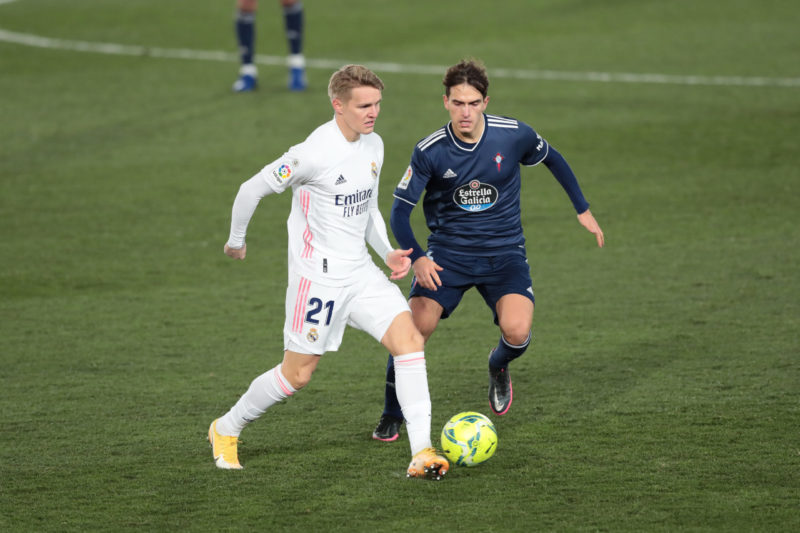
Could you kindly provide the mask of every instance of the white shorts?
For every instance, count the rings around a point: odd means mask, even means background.
[[[396,316],[402,312],[411,311],[399,288],[387,278],[374,264],[361,278],[358,283],[341,287],[326,286],[309,280],[297,274],[290,273],[285,303],[286,317],[284,328],[284,348],[295,352],[320,355],[328,351],[336,351],[340,347],[346,324],[362,330],[380,342]]]

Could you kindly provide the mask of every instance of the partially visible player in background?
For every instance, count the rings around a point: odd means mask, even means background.
[[[248,389],[226,414],[212,422],[208,434],[217,468],[242,469],[238,456],[238,436],[245,426],[262,416],[267,410],[306,386],[324,353],[338,349],[347,325],[367,332],[389,350],[395,360],[398,401],[407,425],[412,457],[407,476],[440,480],[449,468],[448,461],[434,450],[430,437],[431,409],[424,350],[424,340],[414,325],[407,302],[399,288],[373,263],[365,243],[372,247],[392,271],[393,280],[405,276],[410,269],[409,250],[392,249],[378,204],[379,176],[384,157],[383,141],[374,130],[380,107],[384,85],[378,76],[362,65],[347,65],[334,73],[327,88],[335,116],[243,184],[234,201],[229,238],[223,249],[230,258],[243,260],[246,255],[245,235],[250,220],[262,197],[292,190],[292,205],[287,224],[289,239],[289,283],[285,300],[284,349],[283,362],[254,379]],[[368,468],[363,460],[355,460],[356,468]]]
[[[450,122],[419,142],[413,152],[410,165],[394,192],[395,199],[391,213],[391,227],[400,247],[413,250],[410,256],[415,276],[409,298],[414,322],[427,341],[441,319],[447,318],[456,308],[465,292],[475,286],[491,310],[501,333],[498,343],[488,355],[489,406],[496,415],[504,415],[510,408],[513,396],[508,367],[510,362],[523,354],[531,342],[534,296],[522,228],[520,203],[521,181],[520,165],[531,166],[544,163],[566,192],[576,211],[578,222],[595,235],[598,246],[604,246],[604,234],[591,213],[574,174],[563,157],[527,124],[512,118],[486,114],[489,80],[483,65],[475,61],[463,61],[448,69],[444,77],[444,106],[450,117]],[[391,357],[387,365],[384,411],[372,437],[378,440],[391,441],[397,439],[403,418],[397,405],[394,384],[395,373]],[[417,242],[410,223],[410,214],[424,192],[423,209],[429,231],[427,252]]]
[[[238,78],[232,87],[235,92],[246,92],[255,90],[258,85],[258,71],[254,62],[255,52],[255,24],[257,7],[257,0],[237,0],[237,10],[235,22],[235,31],[240,53],[241,64]],[[289,73],[288,88],[293,91],[304,91],[307,85],[305,73],[305,59],[303,53],[303,21],[304,13],[302,0],[279,0],[283,10],[284,25],[289,51],[288,61]]]

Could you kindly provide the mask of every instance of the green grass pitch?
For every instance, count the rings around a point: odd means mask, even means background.
[[[309,91],[289,94],[284,66],[269,64],[286,53],[278,3],[262,0],[258,20],[261,87],[255,94],[234,95],[233,0],[17,0],[0,6],[0,531],[800,531],[800,215],[800,62],[799,5],[791,0],[713,2],[709,0],[440,2],[371,0],[305,0]],[[516,399],[509,415],[493,418],[500,439],[496,456],[478,468],[454,468],[440,484],[406,479],[408,440],[386,445],[369,438],[382,407],[385,352],[369,337],[351,329],[338,353],[326,355],[309,387],[244,431],[240,448],[243,472],[214,469],[205,435],[209,423],[235,401],[254,377],[279,362],[286,272],[285,224],[290,194],[266,198],[250,223],[247,261],[235,263],[223,255],[232,201],[240,183],[331,116],[325,85],[334,65],[356,62],[372,65],[387,85],[377,129],[386,144],[380,199],[385,216],[414,144],[445,122],[439,69],[467,56],[481,57],[492,75],[490,112],[526,120],[566,156],[607,236],[602,251],[577,222],[567,197],[544,167],[523,169],[523,218],[537,299],[533,347],[511,367]],[[426,346],[435,438],[447,418],[462,410],[487,411],[485,357],[499,336],[481,299],[472,293]],[[114,45],[125,54],[100,53],[99,43]],[[414,226],[424,235],[420,212]]]

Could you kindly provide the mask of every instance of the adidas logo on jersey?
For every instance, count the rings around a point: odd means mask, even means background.
[[[347,182],[343,175],[340,174],[340,175],[336,181],[335,180],[335,185],[340,185]]]
[[[444,172],[443,179],[447,179],[457,177],[457,174],[451,169],[449,167],[445,173]]]

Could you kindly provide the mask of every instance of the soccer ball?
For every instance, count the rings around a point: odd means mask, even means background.
[[[475,466],[489,459],[494,453],[497,447],[498,439],[496,430],[490,419],[477,412],[470,411],[457,414],[448,421],[443,428],[441,435],[441,443],[444,455],[453,463],[463,466]]]

